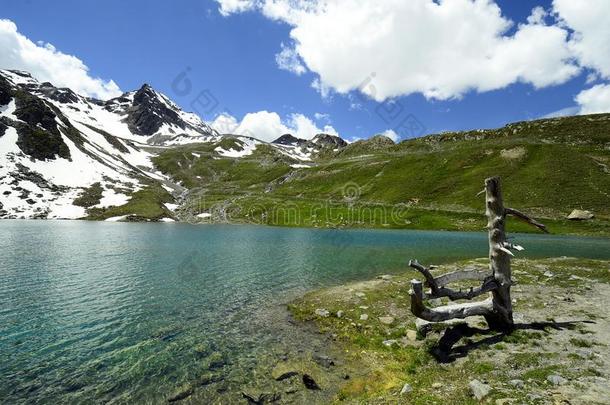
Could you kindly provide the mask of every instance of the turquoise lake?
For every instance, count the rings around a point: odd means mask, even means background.
[[[229,225],[139,224],[74,221],[0,221],[0,403],[166,403],[167,394],[183,383],[196,379],[201,372],[202,357],[215,353],[223,358],[222,372],[227,391],[250,379],[258,363],[283,342],[300,339],[279,324],[286,322],[284,304],[307,290],[404,271],[410,258],[427,264],[487,256],[486,234],[418,231],[348,230],[320,230]],[[515,235],[517,242],[526,248],[521,257],[569,256],[610,260],[610,239],[540,235]],[[222,398],[223,390],[217,390],[209,398]]]

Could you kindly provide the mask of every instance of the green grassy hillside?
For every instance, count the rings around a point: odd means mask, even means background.
[[[338,151],[315,157],[312,168],[294,168],[296,162],[268,145],[259,145],[252,155],[239,158],[224,158],[214,153],[217,144],[192,145],[168,150],[155,159],[155,163],[161,171],[170,174],[191,190],[179,215],[185,218],[203,212],[234,222],[251,221],[275,225],[304,226],[343,226],[465,230],[480,230],[484,225],[482,196],[475,196],[482,188],[485,177],[496,175],[502,176],[506,203],[545,220],[556,233],[610,234],[610,114],[553,119],[511,124],[501,129],[447,133],[404,141],[396,145],[376,139],[352,144]],[[593,211],[596,219],[578,223],[564,219],[575,208]],[[224,143],[240,142],[225,138]]]

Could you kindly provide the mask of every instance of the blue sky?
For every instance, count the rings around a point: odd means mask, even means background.
[[[422,127],[412,126],[412,131],[396,131],[403,138],[424,133],[500,126],[513,121],[534,119],[576,105],[575,96],[596,84],[605,84],[603,72],[592,79],[591,73],[596,69],[583,65],[578,73],[541,88],[518,80],[500,88],[482,91],[466,90],[457,96],[434,98],[417,91],[388,98],[393,104],[379,103],[355,90],[342,94],[335,92],[325,98],[311,85],[325,70],[308,69],[301,75],[278,68],[276,56],[284,46],[294,46],[295,39],[290,37],[291,30],[300,25],[285,18],[273,18],[254,7],[221,16],[218,1],[186,0],[171,1],[149,0],[96,2],[75,0],[0,0],[0,18],[15,22],[18,32],[34,42],[41,41],[51,44],[62,53],[76,56],[88,66],[90,76],[114,81],[123,91],[136,89],[145,81],[167,95],[187,110],[194,110],[192,103],[201,91],[208,90],[215,100],[210,107],[196,109],[205,120],[213,120],[220,112],[228,112],[239,120],[248,113],[264,110],[277,113],[284,120],[297,112],[308,117],[321,128],[329,124],[345,138],[363,138],[396,127],[407,117]],[[552,1],[527,2],[503,0],[496,2],[504,18],[516,23],[502,35],[510,36],[517,30],[518,24],[525,24],[535,5],[549,11],[553,6]],[[177,94],[171,84],[178,75],[186,70],[193,89],[187,94]],[[386,109],[396,105],[400,107],[392,112]]]

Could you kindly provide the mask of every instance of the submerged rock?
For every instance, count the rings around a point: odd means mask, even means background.
[[[166,400],[169,402],[174,402],[182,400],[192,395],[194,391],[192,386],[188,385],[185,385],[178,390],[171,396]]]
[[[284,380],[299,374],[299,371],[287,363],[282,362],[277,364],[273,369],[271,373],[273,378],[278,381]]]
[[[264,392],[258,388],[252,387],[249,387],[242,389],[242,396],[247,399],[249,403],[254,404],[262,404],[266,402],[273,402],[277,401],[281,399],[281,394],[277,393]]]

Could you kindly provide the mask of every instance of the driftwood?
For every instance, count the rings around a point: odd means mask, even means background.
[[[507,241],[505,230],[505,222],[508,214],[541,230],[548,233],[546,227],[523,213],[514,209],[504,207],[499,178],[493,177],[485,180],[485,197],[489,248],[490,272],[471,270],[458,271],[434,277],[428,268],[413,260],[409,262],[409,266],[419,271],[425,277],[425,284],[418,280],[411,280],[411,311],[416,317],[432,322],[440,322],[452,319],[461,319],[472,316],[484,316],[491,329],[506,332],[513,331],[514,325],[510,289],[512,284],[510,258],[514,255],[512,251],[520,251],[524,248]],[[447,305],[435,308],[428,308],[423,301],[427,299],[445,297],[452,301],[465,299],[469,300],[487,293],[491,293],[491,297],[483,301]],[[451,289],[446,286],[451,283],[464,280],[477,280],[482,282],[480,286],[465,291]],[[428,293],[424,292],[424,286],[430,289]]]

